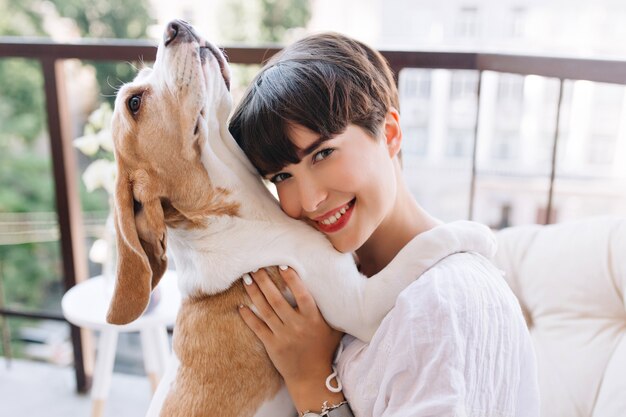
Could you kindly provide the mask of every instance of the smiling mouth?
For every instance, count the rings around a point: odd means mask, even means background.
[[[356,199],[353,199],[345,205],[341,207],[332,214],[327,214],[320,218],[314,220],[315,224],[319,230],[325,233],[333,233],[342,229],[348,222],[352,214]]]

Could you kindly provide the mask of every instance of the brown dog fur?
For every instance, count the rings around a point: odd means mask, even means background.
[[[188,229],[202,228],[209,218],[217,216],[238,216],[240,204],[232,198],[230,191],[213,185],[201,158],[207,132],[198,131],[198,115],[203,116],[205,102],[196,102],[199,76],[190,70],[196,46],[183,44],[177,46],[181,60],[169,62],[174,66],[180,64],[185,70],[177,74],[186,77],[175,90],[150,83],[150,69],[144,69],[131,84],[123,86],[118,93],[112,125],[118,171],[115,194],[115,210],[118,256],[117,282],[107,318],[110,323],[125,324],[140,316],[148,304],[151,292],[166,270],[166,227]],[[250,416],[267,400],[273,397],[281,387],[281,378],[269,359],[261,342],[245,324],[238,313],[238,306],[251,304],[240,279],[224,292],[213,295],[196,293],[183,300],[174,332],[174,350],[180,361],[178,372],[161,409],[161,416],[212,416],[229,417]],[[127,107],[128,99],[141,96],[141,110],[133,113]],[[270,275],[280,289],[286,289],[277,268],[269,268]]]
[[[162,416],[181,417],[218,416],[226,417],[252,416],[262,403],[273,397],[281,386],[281,377],[275,369],[261,343],[248,327],[242,321],[237,310],[240,304],[248,304],[250,301],[246,294],[241,281],[237,281],[229,290],[218,295],[208,296],[199,294],[184,301],[177,319],[174,346],[180,361],[177,378],[166,399],[161,412]],[[274,279],[279,275],[276,268],[271,268],[271,274]]]

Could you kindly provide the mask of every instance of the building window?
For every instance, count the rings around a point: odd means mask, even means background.
[[[597,134],[593,134],[589,136],[589,141],[587,145],[588,152],[587,153],[587,161],[589,164],[598,166],[605,165],[608,169],[613,164],[615,156],[616,138],[614,135]]]
[[[431,71],[420,70],[416,69],[406,69],[401,71],[399,91],[402,98],[405,99],[419,98],[424,99],[430,99],[431,89]]]
[[[511,160],[516,159],[520,139],[518,131],[504,131],[500,130],[495,132],[494,138],[491,147],[491,154],[493,159],[500,160]]]
[[[499,77],[497,93],[497,106],[496,110],[497,116],[494,122],[496,129],[502,137],[501,151],[496,151],[494,155],[499,155],[503,157],[511,154],[503,149],[510,147],[506,139],[512,134],[509,132],[519,131],[523,113],[524,93],[524,77],[511,74],[500,74]]]
[[[402,147],[403,153],[407,155],[426,156],[428,149],[428,130],[426,127],[410,126],[403,130],[403,136]]]
[[[617,142],[622,123],[623,107],[626,103],[624,100],[626,90],[624,86],[618,85],[599,83],[593,83],[593,95],[591,109],[589,132],[586,139],[585,148],[586,162],[597,167],[604,166],[610,169],[615,160],[615,153],[617,150]]]
[[[500,74],[498,84],[498,101],[523,102],[523,97],[524,79],[522,76],[511,74]]]
[[[523,38],[525,34],[526,19],[527,15],[527,10],[522,7],[516,7],[511,10],[511,21],[510,34],[512,38]]]
[[[461,99],[469,97],[475,99],[477,92],[478,73],[473,71],[454,71],[452,75],[450,91],[450,97],[452,100],[457,99]]]
[[[446,147],[446,156],[453,158],[460,158],[469,157],[472,153],[474,141],[474,132],[470,129],[466,129],[450,128],[448,131]]]
[[[458,14],[454,30],[455,37],[462,38],[474,38],[478,36],[478,8],[474,7],[464,7],[460,9]]]

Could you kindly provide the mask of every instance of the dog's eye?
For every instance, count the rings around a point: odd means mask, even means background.
[[[141,95],[133,95],[128,101],[128,107],[130,111],[134,114],[135,114],[139,111],[141,104]]]

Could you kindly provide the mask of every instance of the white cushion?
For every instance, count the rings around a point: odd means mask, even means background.
[[[499,248],[494,261],[506,273],[505,277],[518,298],[527,319],[537,355],[540,385],[542,417],[573,417],[577,416],[626,417],[626,305],[624,295],[626,291],[626,218],[595,218],[580,221],[547,226],[523,226],[508,228],[497,233]]]

